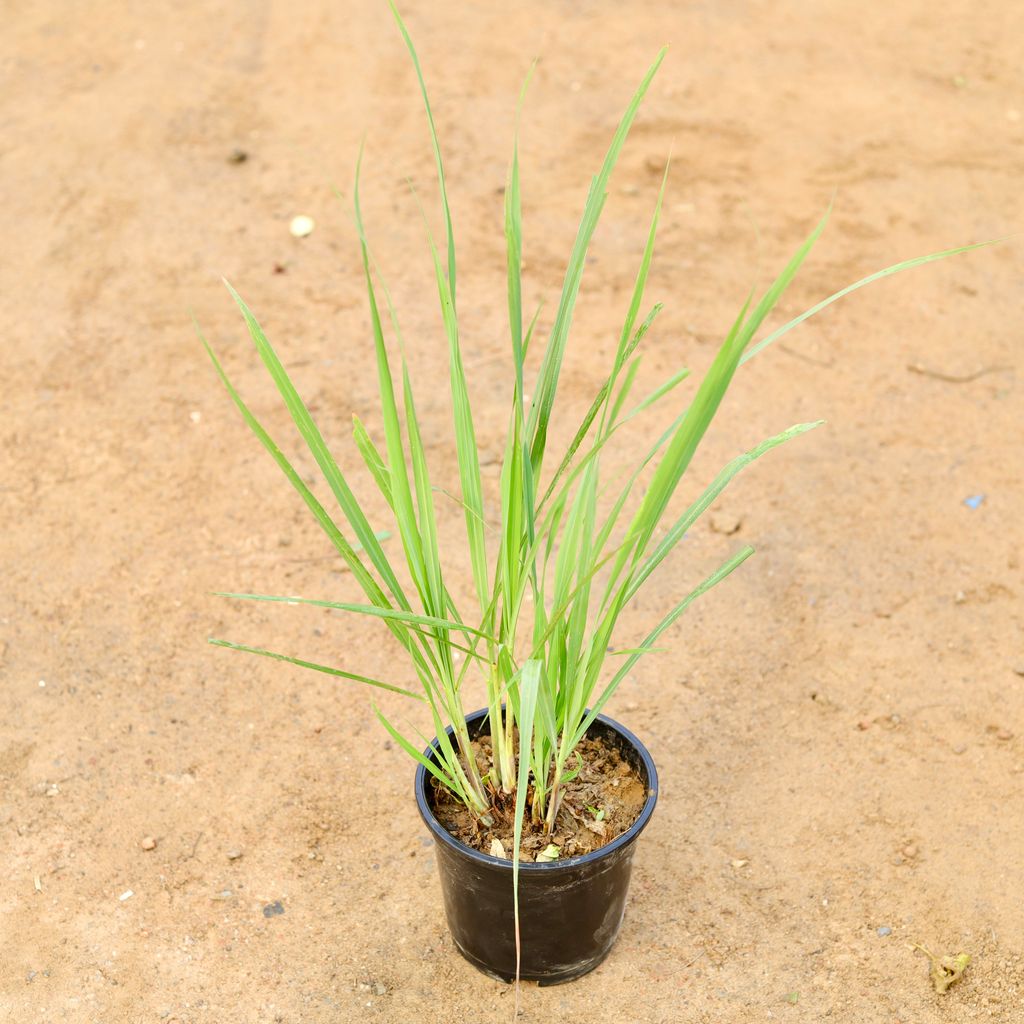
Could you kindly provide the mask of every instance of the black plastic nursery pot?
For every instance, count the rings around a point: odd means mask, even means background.
[[[520,864],[519,893],[522,962],[520,977],[547,986],[567,982],[590,972],[606,958],[615,941],[623,919],[636,841],[652,816],[657,798],[657,776],[654,762],[643,744],[627,729],[605,716],[598,716],[587,733],[615,746],[637,770],[649,794],[637,820],[628,830],[605,846],[586,855],[547,863]],[[421,764],[416,771],[415,791],[418,808],[434,839],[447,921],[455,944],[465,958],[484,973],[506,982],[514,981],[516,970],[512,862],[476,851],[453,837],[435,816],[430,804],[427,771]],[[487,709],[466,716],[470,734],[475,738],[485,724]],[[434,759],[436,740],[424,753]]]

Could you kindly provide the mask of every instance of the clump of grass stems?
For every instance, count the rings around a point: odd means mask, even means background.
[[[690,401],[682,403],[667,430],[650,440],[606,510],[601,461],[624,425],[671,400],[689,372],[682,368],[640,400],[632,398],[643,342],[662,306],[656,304],[641,318],[665,187],[657,194],[638,271],[606,378],[564,452],[548,452],[549,430],[588,250],[605,202],[610,178],[637,111],[665,55],[660,52],[627,106],[589,191],[536,378],[527,399],[525,369],[539,319],[524,316],[521,275],[523,249],[518,141],[514,147],[505,195],[508,321],[512,366],[507,436],[500,472],[500,509],[486,509],[474,421],[462,352],[456,290],[456,248],[440,146],[420,64],[405,25],[391,6],[415,67],[430,128],[446,236],[440,249],[427,230],[447,349],[455,445],[476,606],[471,613],[456,607],[443,570],[432,481],[396,311],[374,265],[361,214],[357,163],[354,204],[378,375],[384,446],[378,449],[362,421],[353,417],[354,444],[392,516],[412,590],[406,588],[307,407],[254,315],[229,284],[253,342],[334,497],[344,522],[322,505],[234,388],[209,345],[203,342],[236,407],[315,517],[362,590],[364,602],[346,602],[232,593],[233,598],[307,603],[379,619],[406,652],[418,681],[419,690],[255,647],[218,640],[210,641],[425,701],[437,736],[436,763],[375,706],[376,715],[397,744],[484,820],[497,800],[515,798],[514,879],[518,884],[519,847],[525,815],[553,830],[575,748],[628,673],[696,599],[725,579],[754,552],[745,545],[667,610],[642,640],[617,654],[615,670],[605,670],[621,615],[697,520],[744,467],[822,422],[797,423],[731,460],[681,514],[669,514],[672,500],[739,367],[822,308],[876,279],[975,247],[954,248],[897,264],[845,287],[758,341],[754,340],[826,225],[827,212],[761,297],[748,296]],[[477,762],[465,722],[464,689],[469,671],[483,675],[493,744],[493,765],[485,776]],[[497,544],[488,544],[487,521],[498,520]],[[395,337],[397,360],[384,339],[386,322]]]

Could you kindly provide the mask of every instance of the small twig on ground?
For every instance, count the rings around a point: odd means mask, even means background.
[[[778,347],[781,351],[792,357],[819,367],[828,368],[833,368],[835,364],[834,359],[829,361],[817,359],[799,351],[792,349],[784,344],[780,343]]]
[[[948,383],[959,384],[970,383],[986,375],[1011,369],[1007,366],[994,366],[986,367],[967,375],[954,375],[931,369],[919,363],[907,364],[907,371]]]
[[[196,853],[199,843],[203,837],[204,832],[200,831],[196,837],[189,855],[184,858],[185,860],[194,859],[196,855]]]

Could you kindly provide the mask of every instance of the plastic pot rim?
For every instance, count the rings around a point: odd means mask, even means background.
[[[521,874],[557,873],[597,861],[632,843],[647,824],[655,808],[658,794],[658,778],[654,761],[644,744],[628,729],[609,717],[599,714],[593,720],[617,733],[636,751],[647,775],[647,798],[636,821],[624,832],[609,843],[587,854],[549,862],[520,862],[519,869]],[[508,870],[510,877],[513,871],[512,859],[496,857],[477,850],[458,840],[439,822],[429,804],[427,786],[427,769],[421,764],[417,765],[414,784],[417,806],[422,818],[435,839],[469,859],[495,868]],[[488,709],[484,708],[466,715],[465,721],[470,725],[487,716]],[[422,753],[431,761],[438,748],[436,737]],[[454,729],[450,725],[446,731],[450,737],[454,736]]]

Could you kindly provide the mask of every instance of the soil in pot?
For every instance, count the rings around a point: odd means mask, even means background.
[[[613,746],[598,736],[585,738],[577,747],[567,767],[569,774],[579,769],[578,773],[561,787],[562,795],[554,830],[549,836],[543,822],[533,822],[527,812],[520,849],[522,862],[536,862],[537,855],[553,844],[559,850],[558,859],[585,855],[603,847],[628,830],[640,815],[648,794],[643,780],[634,766]],[[484,826],[445,788],[435,784],[431,793],[431,808],[440,823],[458,840],[478,851],[511,859],[514,822],[514,795],[493,793],[491,816],[495,823],[491,826]],[[474,740],[473,745],[482,774],[489,771],[493,762],[490,735],[486,733]]]

